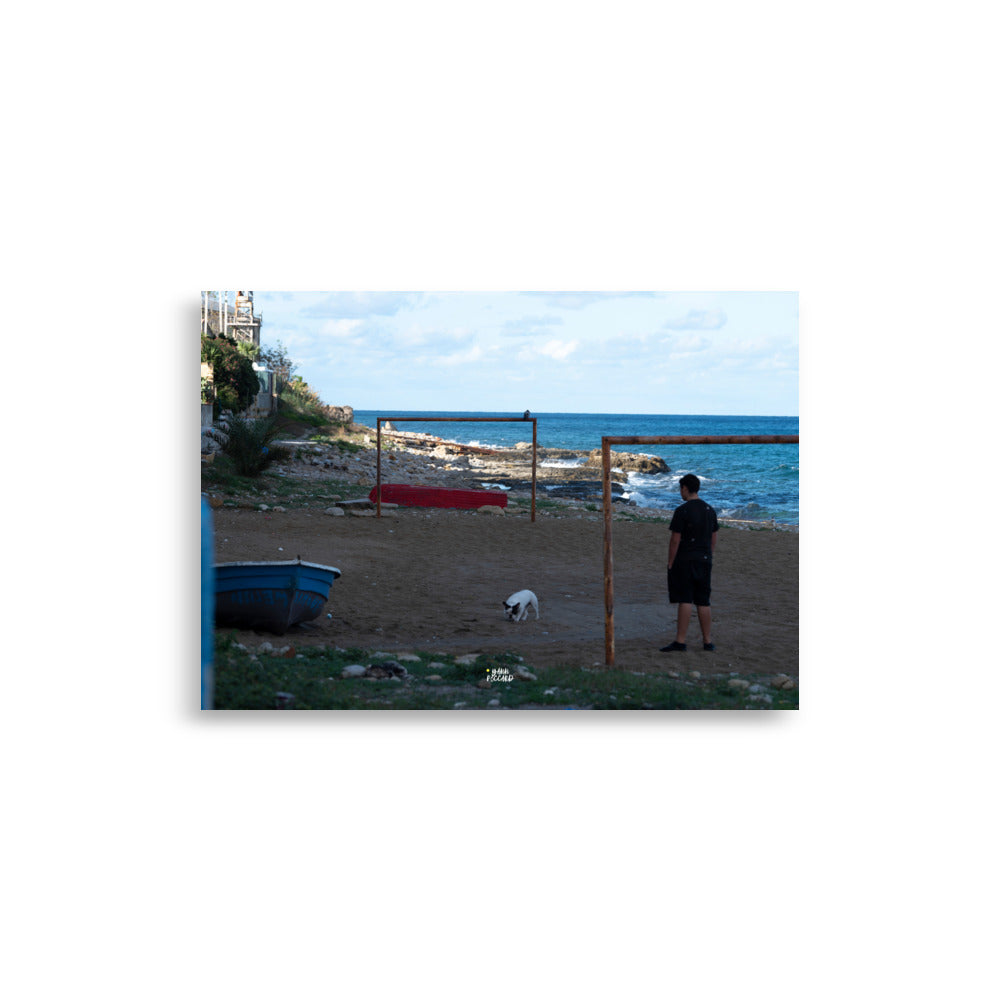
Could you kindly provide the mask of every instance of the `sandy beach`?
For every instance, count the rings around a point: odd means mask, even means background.
[[[541,503],[531,521],[529,491],[513,489],[505,512],[384,507],[381,518],[368,509],[332,516],[333,504],[281,500],[260,511],[256,505],[224,506],[214,497],[216,561],[300,558],[338,567],[344,575],[334,583],[324,615],[285,636],[298,647],[317,645],[397,652],[418,650],[452,653],[514,651],[536,670],[555,665],[602,666],[605,658],[603,515],[595,499]],[[737,671],[741,675],[798,674],[798,532],[724,524],[720,529],[713,573],[713,652],[703,652],[697,625],[692,622],[687,653],[661,653],[658,649],[673,638],[677,610],[667,602],[665,567],[670,511],[647,511],[615,503],[613,520],[615,668],[643,672],[696,671],[709,675]],[[383,455],[382,481],[473,487],[496,474],[510,481],[530,479],[530,455],[475,453],[434,443]],[[365,498],[375,481],[374,450],[346,457],[336,450],[310,446],[297,461],[284,463],[287,476],[309,478],[318,485],[336,478],[341,502]],[[523,587],[536,592],[541,616],[514,624],[504,618],[502,600]],[[599,479],[599,469],[538,469],[539,482]],[[248,632],[236,638],[257,645],[263,637]]]

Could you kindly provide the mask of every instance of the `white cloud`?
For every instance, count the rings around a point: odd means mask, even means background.
[[[671,330],[719,330],[727,323],[727,315],[723,309],[692,309],[683,317],[667,321],[664,325],[664,329]]]
[[[361,318],[373,316],[394,316],[402,309],[415,307],[422,299],[424,293],[414,292],[336,292],[328,295],[321,301],[303,309],[302,314],[309,317],[320,318]]]
[[[705,351],[712,347],[712,343],[707,337],[697,334],[686,334],[688,335],[670,337],[666,342],[666,346],[671,356],[684,356]]]
[[[542,344],[528,344],[519,353],[517,357],[518,361],[530,361],[542,357],[546,357],[556,361],[564,361],[579,348],[579,341],[575,340],[570,341],[550,340]]]
[[[540,347],[539,352],[543,355],[551,358],[555,360],[564,360],[578,348],[579,342],[575,340],[571,341],[550,340]]]
[[[437,359],[434,363],[450,367],[467,364],[473,364],[481,362],[485,360],[487,356],[487,352],[480,344],[474,344],[461,351],[454,352]]]
[[[329,320],[320,325],[319,332],[322,338],[329,338],[340,341],[358,342],[365,324],[363,319],[341,319],[339,320]]]
[[[543,316],[526,316],[520,319],[508,321],[501,331],[501,336],[508,337],[525,336],[536,333],[542,328],[552,326],[563,325],[564,321],[561,317],[553,315],[545,315]]]
[[[651,292],[577,291],[530,291],[520,293],[524,295],[542,297],[547,305],[554,308],[575,309],[583,309],[595,303],[611,299],[638,297],[649,298],[655,297],[655,293]]]

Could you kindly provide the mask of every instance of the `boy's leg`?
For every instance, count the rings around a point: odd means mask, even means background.
[[[682,644],[686,642],[686,635],[690,621],[692,608],[692,603],[678,603],[677,629],[675,641]]]
[[[703,638],[704,644],[711,644],[711,629],[712,625],[711,612],[711,608],[707,605],[703,606],[699,605],[697,609],[698,618]]]

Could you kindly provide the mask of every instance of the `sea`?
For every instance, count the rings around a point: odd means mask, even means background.
[[[702,482],[700,496],[724,518],[752,522],[769,522],[789,526],[799,524],[799,444],[724,445],[635,445],[611,446],[613,450],[660,456],[671,472],[655,475],[629,473],[624,496],[645,508],[673,509],[680,504],[678,480],[688,472],[696,474]],[[601,436],[705,436],[798,435],[798,416],[673,415],[532,412],[537,421],[537,446],[586,452],[601,448]],[[531,442],[531,425],[521,422],[456,423],[409,420],[397,429],[429,434],[462,444],[511,448],[519,442]],[[375,428],[378,418],[477,417],[516,417],[520,414],[464,411],[456,412],[354,410],[355,422]],[[583,460],[541,461],[539,465],[550,466],[582,464]]]

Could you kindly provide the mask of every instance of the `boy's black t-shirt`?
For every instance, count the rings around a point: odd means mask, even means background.
[[[718,530],[718,520],[715,510],[703,500],[698,498],[687,501],[675,510],[670,525],[670,531],[681,533],[681,539],[676,559],[685,559],[694,556],[711,558],[712,553],[711,542],[713,533]]]

